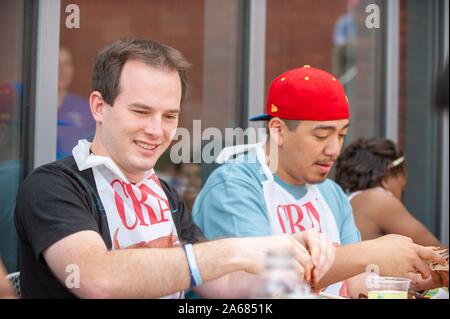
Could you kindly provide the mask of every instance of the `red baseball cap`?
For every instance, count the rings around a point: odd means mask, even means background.
[[[250,118],[250,121],[268,120],[273,117],[277,117],[289,120],[302,120],[325,121],[332,120],[349,119],[350,115],[348,99],[342,86],[336,78],[331,74],[322,70],[305,65],[304,67],[293,69],[286,72],[280,75],[274,80],[270,86],[267,99],[266,110],[266,114]]]

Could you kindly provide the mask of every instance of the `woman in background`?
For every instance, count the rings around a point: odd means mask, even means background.
[[[407,174],[404,154],[391,140],[379,138],[372,138],[368,139],[360,139],[347,146],[343,151],[337,161],[335,180],[348,194],[352,206],[356,224],[360,231],[363,240],[373,239],[386,234],[398,234],[410,237],[417,244],[428,246],[440,246],[439,240],[421,223],[413,216],[402,203],[402,194],[407,184]]]

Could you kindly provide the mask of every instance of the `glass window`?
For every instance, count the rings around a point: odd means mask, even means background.
[[[13,218],[16,194],[22,177],[23,159],[22,145],[24,141],[22,116],[24,112],[23,93],[23,66],[25,11],[25,1],[11,0],[6,0],[0,2],[0,19],[1,23],[0,34],[0,57],[0,112],[0,183],[1,187],[0,196],[0,257],[9,273],[18,270],[17,257],[17,238]]]
[[[365,11],[368,4],[378,4],[381,9],[381,1],[349,0],[335,0],[331,2],[327,0],[310,1],[306,0],[267,0],[266,71],[266,89],[276,76],[286,70],[306,65],[319,68],[334,74],[344,86],[350,102],[352,118],[347,141],[351,141],[360,137],[368,137],[379,135],[381,130],[380,114],[381,110],[380,92],[381,86],[381,68],[379,62],[381,58],[381,33],[377,28],[371,29],[367,28],[365,22],[368,15]]]
[[[80,0],[76,1],[80,11],[80,29],[66,28],[65,21],[68,15],[64,10],[73,0],[61,0],[61,22],[60,43],[65,61],[60,62],[60,89],[63,83],[65,91],[77,96],[78,104],[74,103],[66,108],[70,112],[79,112],[72,117],[80,120],[80,126],[75,130],[74,121],[61,112],[65,106],[59,108],[58,133],[59,156],[70,154],[78,139],[92,135],[90,118],[85,104],[90,92],[93,61],[96,53],[106,45],[125,37],[139,37],[151,39],[171,46],[181,51],[192,65],[188,72],[188,86],[186,98],[183,104],[179,126],[188,130],[191,134],[191,141],[185,141],[190,149],[192,159],[199,160],[204,141],[201,141],[201,134],[207,127],[215,127],[222,131],[227,127],[234,127],[240,123],[238,55],[240,37],[239,33],[240,1],[204,0],[135,0],[125,2],[121,0]],[[156,168],[177,186],[179,181],[192,180],[189,176],[198,176],[198,171],[191,166],[185,169],[172,164],[167,151],[158,162]],[[200,189],[196,178],[194,182],[179,186],[179,190],[190,189],[188,203]],[[208,175],[212,167],[202,165],[202,176]],[[197,126],[194,130],[194,120],[202,120],[195,122]],[[64,104],[65,99],[60,97]]]
[[[438,132],[438,121],[437,114],[433,112],[434,94],[433,85],[435,81],[440,45],[438,41],[439,27],[438,1],[432,1],[410,0],[401,2],[400,12],[401,40],[400,85],[399,140],[400,144],[405,151],[408,170],[408,186],[406,190],[404,200],[408,209],[432,231],[438,233],[439,226],[437,222],[439,197],[438,178],[440,174],[438,167],[440,155]]]

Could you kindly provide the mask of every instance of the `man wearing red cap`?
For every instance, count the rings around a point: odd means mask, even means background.
[[[361,276],[348,281],[349,292],[342,281],[365,271],[367,265],[376,264],[382,274],[404,276],[409,272],[420,271],[425,277],[431,273],[424,259],[432,255],[431,249],[414,244],[406,237],[394,235],[385,236],[375,240],[360,242],[360,235],[355,225],[350,204],[342,189],[327,177],[341,150],[349,125],[349,104],[343,88],[332,74],[308,66],[282,73],[271,84],[268,95],[266,113],[250,120],[266,120],[269,136],[268,142],[224,149],[216,161],[224,164],[210,176],[194,205],[193,212],[194,220],[209,239],[231,236],[256,236],[287,233],[298,233],[312,228],[324,233],[338,246],[335,263],[331,269],[319,283],[318,288],[326,287],[328,293],[357,296],[361,290]]]

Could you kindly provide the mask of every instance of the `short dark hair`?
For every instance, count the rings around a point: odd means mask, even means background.
[[[392,140],[381,138],[370,138],[368,139],[359,139],[347,146],[342,152],[337,161],[336,166],[335,181],[342,187],[345,192],[349,193],[379,186],[384,178],[390,176],[397,176],[401,174],[405,174],[405,160],[394,167],[389,167],[394,161],[403,156],[403,153]]]
[[[288,128],[289,131],[295,131],[300,123],[302,121],[298,120],[291,120],[281,119],[280,117],[280,120],[284,122]],[[270,119],[266,122],[265,127],[266,125],[266,133],[268,137],[270,134],[269,128],[268,126]]]
[[[152,67],[160,70],[177,71],[180,78],[182,93],[181,101],[183,101],[186,91],[187,80],[186,71],[190,65],[181,52],[173,48],[157,42],[145,39],[130,38],[126,38],[117,41],[106,47],[97,55],[95,60],[91,87],[92,91],[99,91],[106,102],[112,106],[120,91],[119,83],[121,74],[123,67],[127,61],[134,60],[141,61]]]

